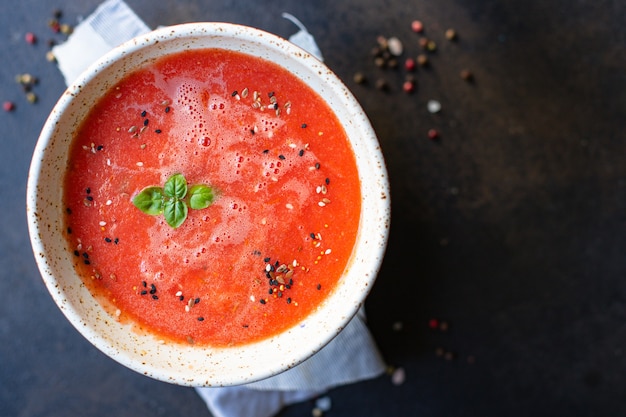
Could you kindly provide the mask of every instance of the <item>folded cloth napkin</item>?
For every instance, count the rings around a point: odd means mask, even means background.
[[[242,386],[211,388],[199,387],[195,389],[215,417],[269,417],[279,412],[284,406],[316,397],[334,387],[376,377],[385,371],[385,366],[374,341],[365,323],[365,312],[361,309],[342,331],[326,346],[313,356],[297,366],[275,376]],[[68,86],[88,66],[114,47],[134,37],[150,31],[149,27],[121,0],[106,0],[87,18],[77,25],[72,34],[65,43],[55,46],[52,51]],[[294,16],[286,13],[282,16],[288,19],[301,29],[288,39],[321,60],[322,56],[313,37]]]

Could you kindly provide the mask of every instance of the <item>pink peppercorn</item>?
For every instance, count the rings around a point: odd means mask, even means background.
[[[418,20],[414,20],[411,25],[411,28],[413,32],[417,33],[421,33],[423,30],[423,26],[422,22]]]
[[[7,112],[13,111],[15,109],[15,105],[13,102],[9,101],[5,101],[3,104],[3,110]]]
[[[434,129],[430,129],[428,132],[428,138],[432,140],[439,138],[439,134],[438,130]]]
[[[410,93],[414,91],[415,85],[416,84],[412,81],[408,80],[403,83],[403,89],[406,93]]]
[[[36,35],[31,32],[27,32],[25,35],[25,39],[27,43],[31,44],[35,44],[37,40]]]
[[[434,329],[438,328],[439,324],[439,321],[437,319],[433,318],[434,319],[430,319],[428,323],[429,328]]]
[[[411,58],[407,58],[405,61],[405,69],[408,71],[412,71],[415,69],[416,65],[415,60]]]

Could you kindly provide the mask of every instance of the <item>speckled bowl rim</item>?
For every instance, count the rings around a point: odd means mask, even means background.
[[[390,215],[389,185],[383,157],[376,136],[366,115],[354,97],[339,79],[321,62],[293,44],[277,36],[257,29],[229,23],[203,22],[161,28],[127,42],[111,51],[90,67],[69,87],[56,104],[44,126],[34,151],[27,184],[27,218],[32,247],[43,280],[52,297],[71,324],[98,349],[116,361],[144,375],[167,382],[190,386],[224,386],[250,383],[279,373],[295,366],[321,349],[340,332],[360,308],[374,283],[383,258],[388,238]],[[357,242],[347,269],[337,288],[322,305],[301,323],[281,334],[260,342],[232,348],[197,347],[164,342],[151,335],[140,335],[111,317],[90,294],[75,272],[63,232],[62,182],[67,162],[67,149],[72,139],[74,129],[95,100],[124,74],[142,64],[165,53],[186,49],[211,47],[232,49],[274,61],[297,75],[331,103],[350,138],[356,155],[363,198],[362,211]]]

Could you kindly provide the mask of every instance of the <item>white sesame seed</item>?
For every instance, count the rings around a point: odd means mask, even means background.
[[[287,202],[286,207],[287,209],[292,210],[294,208],[292,204],[288,203]]]
[[[112,200],[108,199],[110,200],[107,200],[105,204],[108,206],[112,204]]]
[[[104,221],[100,221],[99,224],[101,226],[106,226],[107,223]]]
[[[250,296],[250,301],[254,302],[255,300],[255,296],[253,295]]]
[[[319,193],[317,194],[321,193],[322,189],[322,188],[321,186],[317,186],[316,189],[316,193]]]
[[[290,143],[289,146],[290,148],[294,149],[298,146],[294,143]]]
[[[267,271],[265,272],[270,272],[272,267],[271,264],[266,264],[265,270]]]
[[[331,253],[331,249],[325,249],[327,250],[323,253],[326,255],[330,254]]]
[[[326,205],[323,201],[319,201],[318,204],[320,207],[324,207]]]
[[[178,297],[180,297],[182,295],[182,291],[178,291],[175,295]]]
[[[140,167],[144,166],[143,165],[143,162],[139,161],[141,162],[137,162],[136,165]]]

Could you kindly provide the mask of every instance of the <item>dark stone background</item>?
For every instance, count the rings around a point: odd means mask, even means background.
[[[626,416],[626,174],[626,3],[616,0],[419,0],[281,1],[126,0],[150,27],[207,19],[252,25],[288,38],[297,28],[279,16],[284,10],[298,16],[316,38],[329,67],[349,86],[368,114],[379,137],[389,169],[393,205],[392,230],[385,263],[367,304],[370,327],[389,365],[406,369],[406,383],[396,387],[388,376],[332,390],[330,416]],[[62,21],[72,25],[95,10],[99,0],[3,0],[0,4],[0,99],[15,101],[14,112],[0,112],[0,232],[0,416],[209,416],[204,404],[192,389],[154,381],[127,370],[92,347],[67,323],[42,284],[30,249],[25,216],[25,187],[31,154],[44,120],[65,87],[59,71],[45,57],[47,39],[63,40],[46,25],[56,7],[63,11]],[[418,37],[409,27],[413,18],[424,22],[425,35],[438,43],[429,68],[415,73],[419,89],[410,96],[400,90],[405,71],[376,68],[370,55],[378,35],[399,37],[405,44],[405,57],[419,53]],[[27,72],[39,77],[37,104],[28,103],[14,75]],[[312,401],[287,408],[280,417],[311,415]],[[442,111],[434,116],[425,109],[429,98],[441,101]],[[447,332],[429,328],[431,318],[448,322]],[[385,93],[373,87],[379,77],[387,79],[391,90]],[[459,78],[461,69],[469,69],[476,79],[471,85]],[[352,75],[361,70],[371,82],[356,86]],[[459,35],[457,42],[446,41],[443,31],[453,27]],[[30,46],[23,38],[30,30],[40,42]],[[428,140],[427,130],[438,128],[441,140]],[[451,361],[437,355],[437,348],[454,354]]]

